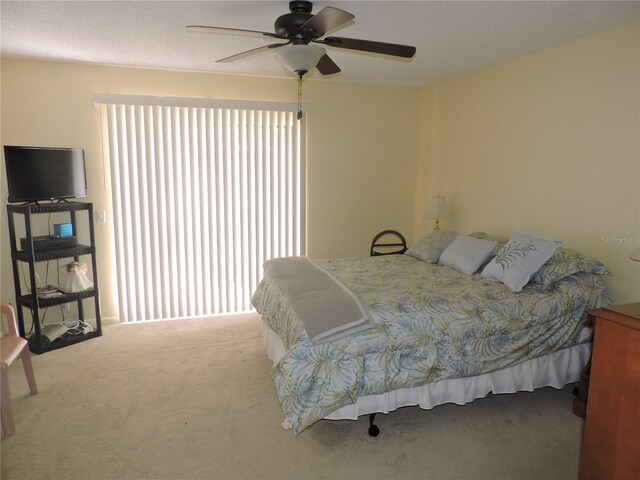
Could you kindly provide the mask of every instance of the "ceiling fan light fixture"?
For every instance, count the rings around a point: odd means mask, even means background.
[[[302,75],[314,69],[320,60],[326,53],[326,49],[316,45],[293,45],[293,44],[277,48],[276,52],[288,70],[300,75],[302,72]]]

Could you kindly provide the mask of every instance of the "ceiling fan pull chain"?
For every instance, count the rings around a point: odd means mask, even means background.
[[[298,85],[298,108],[297,119],[300,120],[302,119],[302,80],[303,74],[299,72]]]

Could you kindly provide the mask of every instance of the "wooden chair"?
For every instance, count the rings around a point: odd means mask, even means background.
[[[393,230],[384,230],[376,235],[373,239],[370,248],[370,256],[375,256],[397,254],[403,254],[407,249],[406,240],[400,232]]]
[[[8,374],[8,369],[18,358],[22,359],[23,364],[31,394],[33,395],[38,394],[27,340],[19,336],[14,310],[12,306],[8,304],[1,304],[1,314],[6,315],[8,322],[8,334],[0,339],[1,363],[1,404],[0,404],[2,427],[2,437],[7,437],[12,436],[15,432],[11,398],[9,389]]]

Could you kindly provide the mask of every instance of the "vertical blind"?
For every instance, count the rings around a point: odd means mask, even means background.
[[[299,122],[292,111],[164,105],[110,104],[102,105],[106,125],[105,151],[110,169],[120,319],[124,322],[197,317],[251,311],[251,296],[262,276],[262,263],[271,258],[304,254],[304,121]]]

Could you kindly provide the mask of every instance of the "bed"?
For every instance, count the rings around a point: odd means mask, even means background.
[[[509,393],[549,386],[560,388],[577,380],[590,355],[591,330],[583,325],[586,310],[607,305],[609,301],[603,276],[610,274],[602,264],[569,249],[557,248],[519,292],[514,292],[503,283],[484,276],[488,263],[501,255],[512,241],[478,232],[470,237],[494,242],[491,253],[473,274],[463,273],[459,268],[436,262],[452,244],[444,233],[423,238],[429,248],[412,247],[405,254],[357,258],[315,260],[311,262],[350,293],[363,309],[370,323],[368,328],[341,338],[312,342],[304,324],[278,279],[267,273],[251,299],[262,318],[264,344],[273,363],[272,378],[284,415],[283,426],[298,434],[321,419],[356,419],[360,415],[390,412],[403,406],[418,405],[425,410],[449,402],[464,404],[491,393]]]

